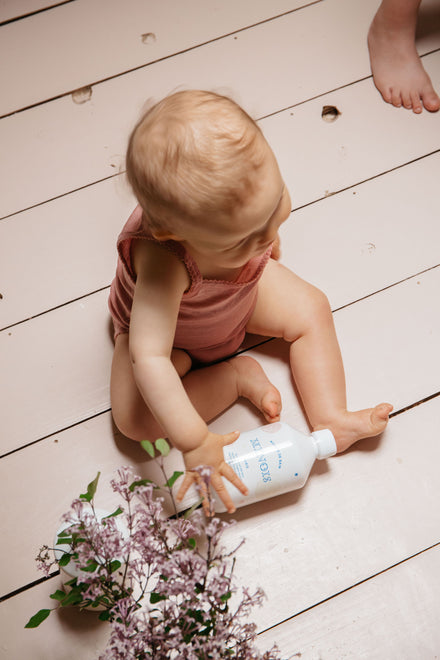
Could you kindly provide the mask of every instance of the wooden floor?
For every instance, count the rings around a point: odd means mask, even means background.
[[[0,660],[93,660],[105,643],[107,629],[90,614],[66,611],[49,619],[39,630],[22,630],[30,615],[47,605],[60,577],[41,580],[33,559],[42,543],[49,542],[63,511],[100,469],[103,483],[121,464],[133,464],[142,476],[149,471],[139,448],[116,432],[112,425],[109,400],[109,373],[112,351],[107,298],[115,267],[115,238],[135,203],[124,180],[124,154],[128,131],[145,103],[180,88],[208,88],[230,94],[258,119],[277,156],[295,207],[291,219],[282,229],[283,262],[328,293],[345,361],[350,408],[365,407],[389,399],[396,411],[383,438],[363,441],[343,455],[317,465],[305,489],[237,511],[238,524],[228,538],[247,537],[237,562],[237,582],[264,588],[268,600],[255,614],[261,650],[277,641],[284,655],[310,660],[430,660],[440,657],[440,396],[439,225],[440,113],[419,115],[384,104],[370,77],[366,34],[378,0],[67,0],[4,0],[0,4],[0,182],[0,302],[1,545]],[[283,394],[283,419],[302,431],[308,428],[292,386],[285,345],[273,341],[252,350]],[[423,0],[417,45],[436,87],[440,90],[440,5],[437,0]],[[247,429],[262,423],[254,411],[240,402],[211,424],[215,430]],[[333,123],[321,119],[323,105],[335,105],[341,113]],[[99,503],[106,507],[112,495],[103,487]]]

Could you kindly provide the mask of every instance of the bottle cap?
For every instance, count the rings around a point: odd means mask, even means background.
[[[337,449],[335,440],[332,432],[328,429],[323,429],[311,433],[314,440],[314,444],[316,449],[318,459],[325,459],[336,454]]]

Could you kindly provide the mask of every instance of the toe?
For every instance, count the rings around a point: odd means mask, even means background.
[[[276,421],[279,417],[281,411],[282,405],[281,396],[278,390],[275,386],[271,385],[267,390],[262,397],[261,402],[261,409],[265,416],[268,421]]]
[[[439,110],[440,106],[440,100],[438,96],[435,92],[431,92],[423,95],[423,103],[426,109],[431,112],[435,112]]]
[[[401,97],[403,106],[407,109],[409,109],[413,108],[413,104],[412,95],[408,92],[402,92]]]
[[[376,406],[373,410],[371,416],[372,421],[374,425],[378,424],[382,424],[388,421],[389,415],[394,407],[388,403],[383,403]]]
[[[412,108],[414,113],[419,114],[422,112],[423,108],[422,102],[420,96],[417,92],[413,92],[411,95],[411,102]]]
[[[391,103],[396,107],[401,107],[402,103],[401,95],[399,90],[392,88],[391,91]]]
[[[389,88],[385,88],[382,90],[380,90],[384,101],[391,104],[392,102],[392,94],[390,89]]]

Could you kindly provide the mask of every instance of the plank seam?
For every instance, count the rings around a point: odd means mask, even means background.
[[[7,219],[19,214],[44,205],[45,204],[62,198],[69,195],[86,189],[90,187],[117,177],[125,174],[125,170],[114,174],[107,176],[74,189],[65,192],[50,198],[44,201],[38,202],[34,204],[19,210],[8,214],[4,216],[0,217],[0,222]]]
[[[140,65],[131,68],[119,73],[115,74],[90,82],[90,81],[81,86],[95,86],[118,78],[155,64],[192,51],[210,44],[259,26],[277,20],[286,16],[323,2],[325,0],[313,0],[301,7],[286,11],[280,14],[257,22],[200,43]],[[70,90],[38,102],[19,108],[0,116],[0,120],[26,111],[53,101],[58,100],[73,93],[74,90]]]
[[[374,180],[412,164],[434,155],[440,152],[440,148],[432,151],[395,166],[371,176],[358,182],[337,190],[332,191],[321,197],[294,208],[291,212],[297,211],[324,200],[331,196],[347,191],[356,187]]]
[[[87,293],[44,310],[24,319],[0,328],[0,333],[6,331],[57,310],[107,290],[110,288],[110,284]],[[349,302],[339,307],[332,309],[332,313],[335,313],[373,296],[424,274],[439,267],[440,264],[436,264],[402,279],[394,282],[380,289],[374,291],[364,296]],[[252,347],[260,346],[273,338],[268,338]],[[242,352],[250,349],[246,348]]]
[[[84,299],[104,291],[110,289],[110,285],[106,285],[102,287],[72,299],[73,300],[69,300],[37,313],[29,317],[13,323],[0,329],[0,333],[15,327],[23,324],[47,314]]]
[[[309,98],[291,105],[267,114],[258,118],[258,121],[274,116],[282,112],[296,108],[306,103],[317,99],[328,94],[331,94],[357,84],[373,78],[372,74],[368,75],[344,84],[330,90],[326,92],[318,94]],[[430,51],[428,51],[419,56],[421,59],[427,56],[431,55],[440,51],[440,48],[435,48]]]
[[[0,460],[36,444],[42,442],[60,434],[68,430],[106,414],[111,413],[111,407],[110,407],[88,417],[86,417],[65,427],[60,428],[48,434],[0,455]],[[440,396],[440,391],[438,391],[412,403],[390,414],[390,418],[397,416],[432,400]],[[238,355],[259,347],[264,344],[274,340],[276,338],[269,338],[259,343],[251,346],[250,346],[235,354]]]
[[[435,548],[440,546],[440,542],[437,542],[419,551],[363,579],[348,587],[337,592],[313,605],[306,608],[298,612],[294,615],[283,620],[257,633],[261,635],[311,610],[361,585],[366,583],[387,572]],[[52,573],[48,576],[37,579],[4,595],[0,596],[0,603],[14,597],[59,575],[61,571],[57,570]]]
[[[349,587],[341,590],[311,606],[308,607],[298,612],[294,615],[283,620],[259,632],[258,635],[260,635],[274,629],[283,624],[294,619],[299,616],[316,608],[328,602],[333,599],[354,589],[361,585],[366,583],[387,572],[435,548],[440,546],[440,542],[436,542],[430,546],[419,551],[383,569],[372,575],[357,582]]]
[[[337,312],[369,298],[382,292],[392,288],[412,279],[416,278],[433,270],[439,268],[440,264],[437,264],[412,275],[406,277],[400,280],[368,294],[355,300],[348,303],[332,310],[333,313]]]
[[[56,4],[33,11],[24,14],[11,19],[8,19],[0,23],[0,27],[28,18],[35,15],[55,9],[66,4],[70,4],[76,0],[64,0]]]
[[[414,163],[430,157],[440,152],[439,148],[394,166],[388,169],[337,190],[330,192],[323,196],[317,198],[299,206],[293,208],[291,212],[295,212],[324,200],[331,196],[333,196],[349,190],[385,175],[403,168]],[[126,175],[126,170],[119,172],[78,187],[42,201],[0,217],[0,222],[14,216],[44,205],[44,204],[49,203],[99,184],[116,177]],[[318,98],[332,92],[331,91],[314,98]],[[278,112],[284,112],[283,109]]]
[[[13,597],[45,582],[59,575],[60,575],[60,569],[51,573],[47,576],[38,579],[28,584],[18,588],[13,591],[2,596],[0,596],[0,603],[1,603]]]
[[[106,409],[77,421],[65,427],[56,430],[40,438],[34,440],[21,446],[0,455],[0,460],[20,451],[57,435],[82,424],[97,418],[102,415],[107,414],[112,411],[110,407]]]

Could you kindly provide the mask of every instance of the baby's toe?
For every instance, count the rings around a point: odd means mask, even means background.
[[[381,432],[385,427],[388,422],[390,414],[393,408],[392,404],[383,403],[378,405],[372,410],[370,418],[373,432],[377,434]]]
[[[262,400],[262,410],[266,418],[270,422],[278,420],[280,415],[282,406],[281,401],[281,397],[277,389],[273,387],[273,390],[266,393]]]

